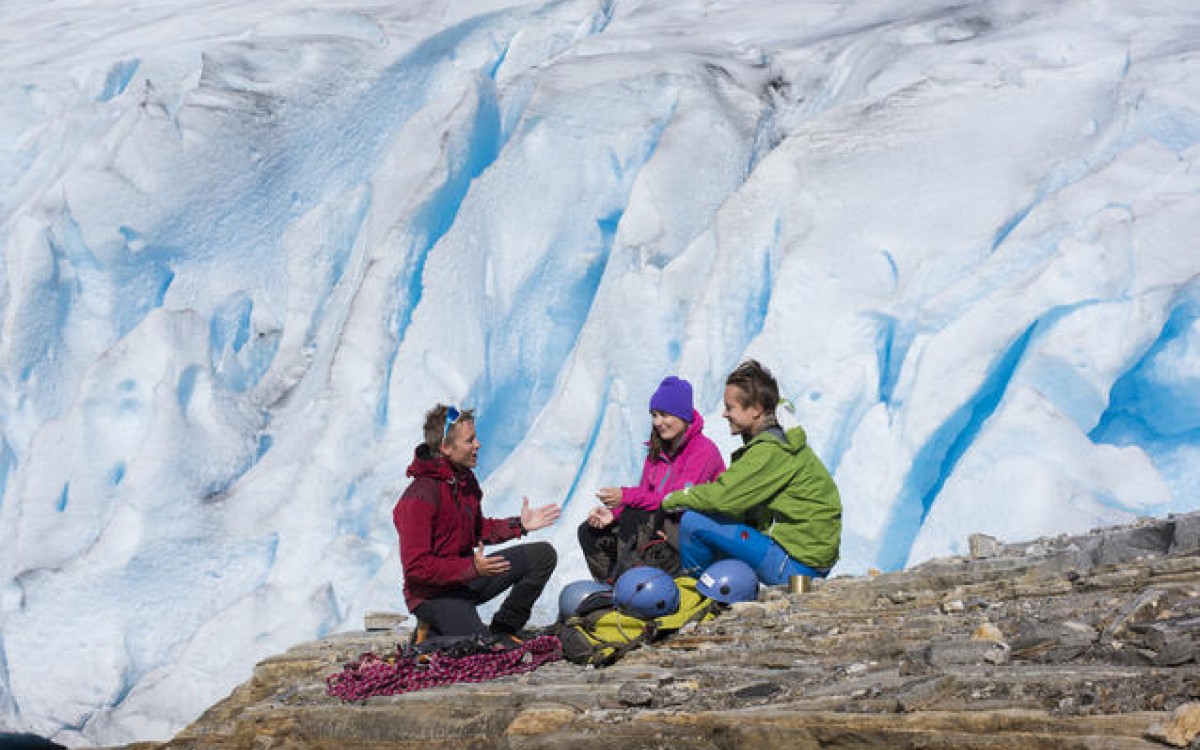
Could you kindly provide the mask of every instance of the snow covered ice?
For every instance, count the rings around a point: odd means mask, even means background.
[[[843,574],[961,553],[972,531],[1020,540],[1200,507],[1200,10],[1192,0],[1118,1],[782,0],[463,0],[423,3],[59,0],[0,6],[0,730],[34,731],[75,746],[167,738],[247,677],[257,659],[336,630],[360,628],[366,611],[403,609],[392,509],[426,409],[440,401],[478,408],[486,510],[496,517],[515,513],[523,497],[564,503],[564,519],[543,533],[561,552],[553,588],[587,573],[573,536],[598,487],[637,480],[652,388],[670,372],[692,380],[709,432],[727,454],[735,447],[719,414],[724,374],[749,355],[770,366],[844,494]],[[553,595],[534,618],[549,621]]]

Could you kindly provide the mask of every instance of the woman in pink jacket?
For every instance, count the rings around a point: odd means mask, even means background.
[[[663,498],[672,492],[712,481],[725,470],[725,464],[716,445],[702,433],[704,423],[700,414],[694,410],[691,384],[675,376],[667,376],[651,397],[649,406],[653,424],[640,483],[635,487],[605,487],[595,494],[602,504],[594,508],[578,529],[578,538],[591,574],[597,580],[611,583],[628,568],[645,564],[657,565],[674,576],[678,571],[678,514],[668,514],[660,508]]]

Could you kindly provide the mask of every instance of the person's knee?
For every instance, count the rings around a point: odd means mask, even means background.
[[[557,552],[553,545],[548,542],[543,541],[536,543],[548,566],[552,569],[557,565]]]
[[[591,527],[587,521],[583,521],[577,528],[577,538],[580,545],[585,551],[596,546],[596,539],[597,535],[595,530]]]
[[[679,521],[679,533],[681,537],[689,537],[694,536],[699,529],[707,525],[707,519],[703,514],[690,510],[683,513]]]
[[[526,552],[532,573],[545,573],[547,577],[553,572],[557,564],[557,553],[554,547],[548,542],[541,541],[528,544]]]

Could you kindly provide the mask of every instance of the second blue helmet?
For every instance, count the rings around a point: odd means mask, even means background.
[[[712,599],[727,604],[757,600],[759,580],[754,570],[746,563],[740,560],[730,558],[714,562],[706,569],[697,582],[697,590]]]
[[[639,566],[627,570],[617,579],[614,589],[613,600],[617,609],[626,614],[643,619],[651,619],[673,614],[677,611],[680,605],[680,591],[673,578],[661,569],[648,566]]]

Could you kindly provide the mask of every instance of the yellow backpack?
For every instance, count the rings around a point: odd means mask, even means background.
[[[609,606],[584,615],[571,617],[564,622],[559,632],[564,659],[582,665],[605,666],[611,664],[644,643],[660,640],[676,632],[688,623],[711,619],[722,605],[698,592],[695,579],[684,575],[673,579],[680,590],[680,606],[675,613],[652,619],[643,619],[624,614]]]

